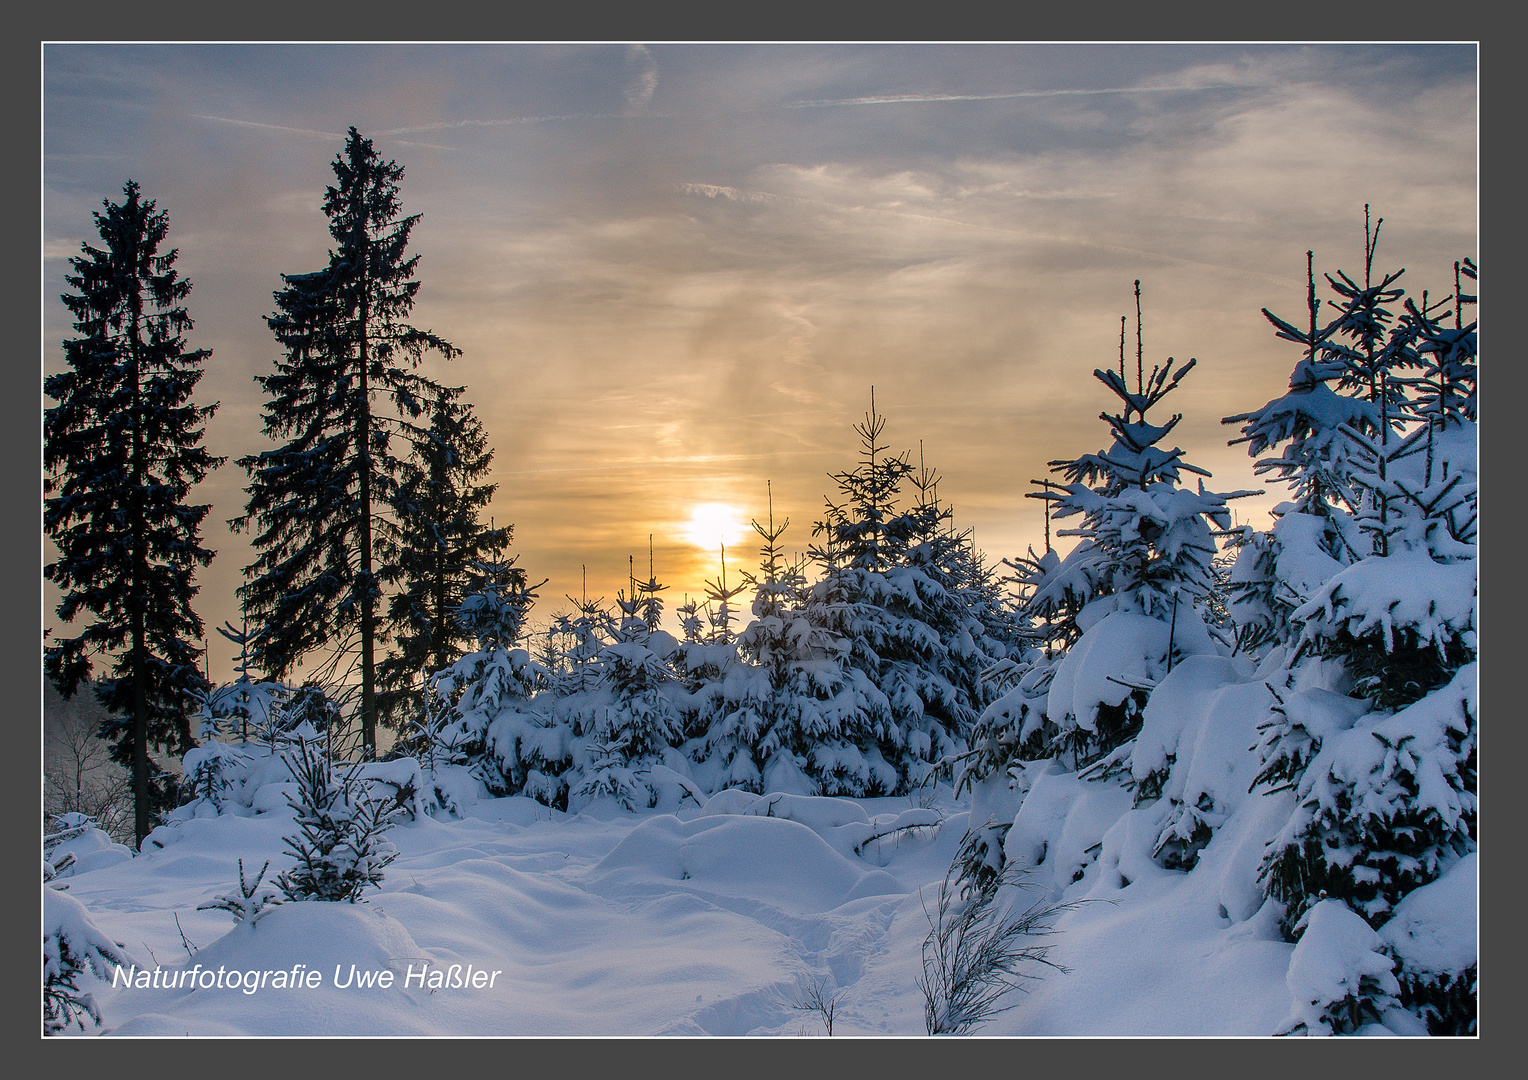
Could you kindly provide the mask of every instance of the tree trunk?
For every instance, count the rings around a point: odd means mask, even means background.
[[[135,849],[140,848],[150,829],[147,744],[148,740],[147,660],[146,637],[147,540],[144,507],[144,455],[141,358],[138,351],[141,297],[135,292],[132,298],[132,318],[129,329],[129,341],[133,400],[129,526],[133,555],[130,596],[130,677],[132,684],[133,725],[133,771]]]
[[[361,603],[361,716],[364,760],[376,760],[375,617],[375,599],[372,587],[373,560],[371,518],[371,483],[369,370],[369,289],[366,247],[363,235],[361,268],[358,349],[360,400],[357,427],[358,452],[361,456],[360,481],[360,517],[359,528]]]

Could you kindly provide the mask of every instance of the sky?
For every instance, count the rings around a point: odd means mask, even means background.
[[[1404,268],[1408,291],[1452,292],[1454,260],[1478,254],[1477,55],[1474,45],[84,45],[43,47],[42,374],[62,369],[67,261],[95,234],[91,215],[132,179],[166,212],[181,274],[191,281],[189,345],[213,350],[197,399],[220,404],[206,431],[209,450],[229,459],[193,496],[211,504],[203,541],[218,552],[194,605],[209,628],[239,618],[236,591],[254,551],[224,524],[243,512],[247,475],[234,459],[266,449],[257,376],[271,372],[279,351],[266,323],[281,276],[321,268],[331,243],[320,203],[350,125],[406,169],[399,188],[422,283],[411,320],[461,349],[457,360],[427,360],[426,373],[464,388],[494,447],[492,518],[515,526],[512,552],[542,590],[531,621],[540,624],[583,592],[609,600],[652,560],[670,610],[720,575],[718,543],[726,542],[728,584],[758,561],[748,519],[789,518],[786,549],[804,551],[840,471],[853,468],[872,390],[890,445],[939,470],[941,498],[992,561],[1044,547],[1040,503],[1023,497],[1052,461],[1108,447],[1102,412],[1117,402],[1090,372],[1117,364],[1122,314],[1134,349],[1134,280],[1141,280],[1145,364],[1197,358],[1198,366],[1160,408],[1184,414],[1171,439],[1220,492],[1263,487],[1223,417],[1256,408],[1285,389],[1299,348],[1276,338],[1260,309],[1304,322],[1306,250],[1321,272],[1362,274],[1365,202],[1383,219],[1375,270]],[[1238,521],[1263,526],[1281,491],[1237,501]],[[226,678],[233,648],[213,635],[211,671]],[[45,589],[44,626],[55,626],[56,594]]]

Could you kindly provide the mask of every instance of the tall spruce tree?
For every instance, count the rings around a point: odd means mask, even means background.
[[[277,311],[266,320],[285,352],[273,374],[256,378],[271,397],[263,413],[265,434],[286,441],[275,449],[239,459],[251,477],[246,513],[231,523],[239,529],[254,527],[258,555],[240,592],[251,615],[266,627],[256,647],[256,661],[279,679],[314,649],[332,648],[335,674],[346,678],[339,659],[351,658],[359,681],[359,714],[364,755],[376,756],[378,646],[383,632],[382,587],[399,578],[400,529],[394,510],[405,462],[395,451],[395,438],[419,436],[418,420],[440,388],[416,370],[426,351],[451,359],[459,353],[448,341],[405,322],[415,302],[417,256],[406,256],[408,239],[420,215],[402,216],[397,191],[404,168],[379,157],[372,143],[351,127],[343,150],[332,164],[338,185],[327,187],[323,208],[336,245],[324,270],[282,277],[286,287],[275,293]]]
[[[400,529],[399,567],[402,588],[389,599],[388,619],[397,647],[379,666],[378,712],[380,721],[395,728],[424,714],[426,677],[452,664],[472,636],[453,616],[473,581],[475,564],[486,560],[497,563],[512,534],[512,527],[495,528],[480,516],[498,485],[482,482],[493,457],[482,425],[458,388],[442,388],[429,406],[430,426],[417,440],[393,503]]]
[[[58,404],[44,413],[45,529],[61,556],[43,570],[64,594],[56,614],[67,623],[88,612],[95,620],[47,650],[44,668],[66,698],[92,673],[91,653],[113,656],[112,677],[96,682],[96,693],[111,715],[104,732],[114,741],[113,757],[133,771],[135,837],[140,844],[151,828],[151,812],[167,798],[168,777],[149,762],[149,744],[182,753],[193,745],[189,717],[206,684],[197,667],[203,623],[192,609],[195,567],[209,565],[214,553],[201,545],[200,526],[210,506],[186,503],[192,487],[221,462],[203,447],[204,423],[217,406],[196,406],[191,400],[209,350],[188,350],[184,334],[193,326],[183,302],[192,286],[173,269],[177,250],[160,251],[168,231],[168,216],[129,179],[121,201],[93,214],[102,247],[84,243],[65,280],[76,292],[62,295],[80,336],[63,342],[68,370],[46,378],[43,389]]]

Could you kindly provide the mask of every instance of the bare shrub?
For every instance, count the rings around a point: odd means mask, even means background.
[[[833,1036],[833,1028],[837,1007],[842,995],[841,992],[828,992],[825,979],[819,978],[803,989],[795,1000],[789,1003],[790,1007],[799,1011],[816,1013],[823,1024],[829,1037]]]
[[[931,929],[922,946],[922,971],[918,985],[923,994],[927,1034],[962,1034],[1018,1003],[1004,1000],[1011,991],[1022,989],[1025,982],[1039,977],[1036,967],[1046,967],[1064,973],[1067,969],[1047,958],[1050,947],[1034,941],[1052,933],[1052,920],[1080,903],[1035,904],[1016,914],[996,903],[1004,885],[1026,890],[1023,873],[1010,864],[994,875],[962,889],[961,860],[957,858],[940,885],[933,911],[923,904]]]

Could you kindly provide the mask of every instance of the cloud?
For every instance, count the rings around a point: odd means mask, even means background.
[[[191,118],[238,126],[263,129],[321,138],[328,140],[344,140],[345,134],[275,124],[199,114],[191,114]]]
[[[71,258],[81,253],[81,241],[77,239],[64,239],[52,238],[44,241],[43,248],[43,257],[47,260],[61,260]]]
[[[658,73],[655,59],[646,45],[634,44],[627,47],[625,65],[629,72],[624,91],[627,114],[642,113],[648,108],[658,85]]]
[[[680,185],[679,190],[688,195],[699,195],[711,198],[721,198],[736,202],[757,202],[778,201],[783,197],[766,192],[756,191],[744,191],[731,186],[687,182]]]
[[[587,563],[591,592],[611,596],[654,532],[659,574],[680,593],[717,572],[673,540],[688,501],[730,502],[762,517],[770,481],[777,519],[794,519],[787,542],[804,547],[834,473],[854,463],[854,431],[873,385],[895,451],[924,444],[957,516],[995,556],[1016,553],[1042,535],[1039,505],[1021,496],[1052,460],[1108,445],[1098,411],[1112,403],[1090,373],[1113,362],[1134,279],[1143,278],[1146,359],[1201,358],[1172,405],[1186,415],[1174,437],[1222,490],[1256,486],[1244,448],[1228,448],[1220,417],[1255,407],[1286,387],[1294,357],[1258,313],[1301,311],[1307,247],[1321,269],[1360,269],[1363,202],[1386,218],[1379,263],[1408,266],[1407,286],[1442,287],[1475,236],[1476,96],[1468,64],[1443,71],[1419,50],[1208,47],[1080,51],[932,48],[615,46],[590,49],[464,49],[438,60],[439,102],[405,95],[407,64],[376,65],[365,50],[312,52],[347,65],[344,94],[328,92],[336,73],[320,67],[230,75],[213,62],[162,76],[128,62],[119,103],[82,73],[48,83],[45,275],[54,296],[92,210],[130,174],[163,195],[193,292],[194,344],[214,348],[204,398],[225,403],[208,428],[211,452],[235,455],[261,448],[257,375],[277,352],[264,321],[279,274],[318,266],[330,241],[318,209],[339,128],[364,104],[379,136],[459,143],[460,154],[404,154],[403,210],[423,214],[410,239],[423,283],[412,319],[465,350],[428,373],[466,387],[494,445],[495,517],[516,523],[515,549],[549,601],[578,590]],[[249,542],[208,527],[210,546],[221,548],[200,597],[207,622],[238,617],[233,593]],[[207,489],[214,522],[238,513],[241,476],[229,465]],[[54,300],[46,313],[50,371],[68,331],[68,311]],[[130,140],[118,129],[147,110],[162,118]],[[666,122],[651,125],[659,72],[661,56]],[[77,106],[54,95],[82,85],[92,96]],[[279,154],[259,132],[291,133]]]
[[[546,124],[566,120],[612,119],[618,114],[582,113],[561,114],[480,119],[465,119],[391,128],[374,132],[378,136],[388,136],[457,129],[505,127]]]
[[[1066,88],[988,93],[918,93],[815,100],[783,103],[785,108],[825,108],[876,105],[995,101],[1040,98],[1055,98],[1188,92],[1241,88],[1247,83],[1197,81],[1158,85],[1148,84],[1130,87]]]

